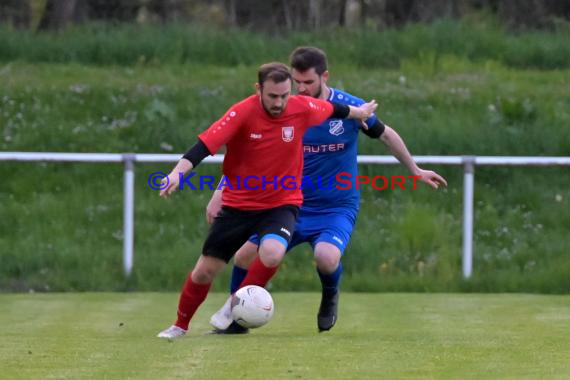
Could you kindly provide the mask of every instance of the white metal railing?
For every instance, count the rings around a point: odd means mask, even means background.
[[[6,161],[33,162],[37,161],[48,162],[87,162],[124,163],[124,208],[123,217],[124,221],[123,260],[124,275],[129,276],[133,268],[134,240],[134,172],[135,163],[175,163],[182,157],[178,154],[141,154],[127,153],[121,154],[99,153],[61,153],[39,152],[0,152],[0,161]],[[463,166],[464,174],[463,207],[463,228],[462,269],[464,278],[469,278],[472,273],[474,177],[475,166],[570,166],[570,157],[513,157],[491,156],[414,156],[414,160],[419,164],[456,165]],[[399,164],[396,158],[389,156],[358,156],[358,164]],[[224,155],[216,155],[205,159],[203,163],[221,163]]]

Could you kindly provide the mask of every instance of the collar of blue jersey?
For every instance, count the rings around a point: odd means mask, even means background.
[[[334,88],[330,87],[328,88],[330,92],[329,95],[328,99],[327,99],[329,102],[333,100],[334,96],[334,92],[335,92]]]

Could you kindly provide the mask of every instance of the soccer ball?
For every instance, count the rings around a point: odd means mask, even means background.
[[[231,309],[232,318],[241,326],[247,328],[255,328],[263,326],[271,320],[274,312],[274,305],[273,300],[269,292],[265,289],[261,287],[253,285],[249,285],[240,289],[232,296]]]

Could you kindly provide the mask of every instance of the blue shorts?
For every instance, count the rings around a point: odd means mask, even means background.
[[[293,236],[287,250],[289,250],[302,243],[309,243],[314,250],[317,243],[322,242],[326,242],[335,245],[343,253],[349,241],[356,221],[357,211],[350,208],[337,208],[318,211],[314,211],[301,208]],[[248,239],[255,244],[259,245],[259,239],[256,234]]]

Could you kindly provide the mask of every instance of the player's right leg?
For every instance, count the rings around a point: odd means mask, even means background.
[[[176,323],[168,328],[160,332],[157,336],[161,338],[173,339],[181,337],[186,334],[190,320],[198,308],[206,298],[210,287],[213,280],[221,270],[225,267],[226,263],[224,260],[218,258],[205,256],[201,255],[193,270],[190,273],[182,289],[179,300]]]
[[[212,281],[223,268],[247,238],[253,233],[258,220],[258,212],[251,212],[225,207],[212,225],[207,238],[202,249],[202,254],[195,267],[188,277],[181,291],[178,308],[177,319],[174,325],[158,334],[162,338],[174,338],[183,336],[194,313],[205,299],[207,295]]]

